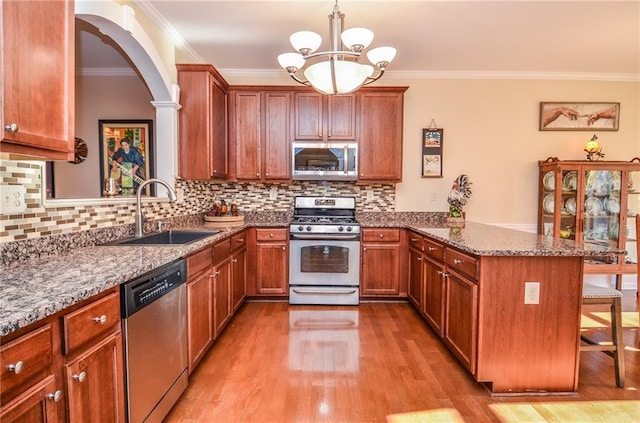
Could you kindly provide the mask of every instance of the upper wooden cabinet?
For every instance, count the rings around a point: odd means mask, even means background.
[[[403,126],[403,97],[407,87],[400,87],[359,93],[360,100],[359,169],[359,175],[358,180],[362,182],[372,182],[376,181],[391,182],[401,182],[402,178]]]
[[[0,54],[0,124],[2,128],[2,138],[0,142],[0,152],[5,156],[17,155],[58,160],[73,160],[74,138],[74,111],[75,107],[74,92],[75,59],[74,48],[74,1],[0,1],[2,27],[0,41],[0,48],[4,54]]]
[[[296,92],[294,96],[294,139],[298,141],[306,141],[356,140],[357,136],[356,130],[357,104],[357,95],[328,96],[313,92]]]
[[[291,92],[278,90],[270,91],[236,91],[232,92],[230,108],[230,128],[232,144],[232,165],[231,179],[245,180],[266,181],[279,181],[291,179]]]
[[[178,80],[181,90],[180,101],[182,108],[179,114],[179,173],[182,178],[202,180],[213,179],[226,179],[228,175],[227,101],[228,84],[212,65],[183,64],[177,64]]]

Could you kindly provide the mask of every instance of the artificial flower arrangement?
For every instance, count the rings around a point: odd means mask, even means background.
[[[467,175],[462,174],[456,178],[449,194],[448,195],[447,200],[449,204],[450,217],[456,219],[464,219],[463,212],[463,208],[467,203],[471,195],[471,188],[470,190],[471,183]]]

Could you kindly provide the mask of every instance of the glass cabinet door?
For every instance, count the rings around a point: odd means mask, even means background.
[[[628,254],[626,257],[626,264],[631,265],[637,265],[638,261],[638,245],[636,224],[636,215],[640,214],[640,171],[629,171],[628,186],[627,211],[627,223],[625,248]]]
[[[563,169],[562,174],[562,181],[560,181],[561,193],[561,226],[559,232],[559,236],[562,238],[566,238],[575,239],[576,235],[576,228],[578,205],[578,170],[569,170]]]
[[[584,188],[582,229],[584,241],[595,242],[606,244],[612,243],[618,245],[620,230],[621,197],[622,171],[604,170],[585,170]],[[615,264],[619,260],[615,257],[595,257],[594,264],[598,263]]]

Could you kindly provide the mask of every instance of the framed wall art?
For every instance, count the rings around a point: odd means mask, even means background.
[[[443,128],[438,128],[431,127],[427,128],[424,128],[422,132],[422,178],[439,178],[443,177],[442,169],[443,149]]]
[[[581,130],[590,131],[598,130],[605,131],[617,131],[619,126],[620,103],[616,102],[540,102],[540,112],[539,131]]]
[[[153,120],[99,120],[99,135],[102,190],[103,196],[128,196],[135,195],[138,187],[145,180],[153,177],[152,159],[153,131]],[[147,184],[144,194],[153,195],[152,188]],[[115,181],[108,181],[111,177]]]

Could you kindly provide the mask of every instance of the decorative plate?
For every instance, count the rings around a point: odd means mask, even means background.
[[[584,206],[587,213],[595,215],[603,211],[603,204],[601,200],[599,198],[595,197],[591,197],[586,199]]]
[[[565,204],[565,208],[568,213],[572,215],[576,215],[576,198],[574,197],[570,197],[566,200]]]
[[[604,204],[605,208],[609,213],[616,214],[620,213],[620,205],[619,201],[615,198],[609,198],[605,200]]]
[[[543,202],[543,208],[546,213],[553,214],[554,212],[554,194],[548,194],[544,197]]]
[[[555,175],[554,171],[549,171],[547,172],[546,172],[543,178],[543,185],[546,190],[553,191],[555,188]]]
[[[570,171],[565,174],[565,175],[563,179],[563,190],[568,191],[575,191],[577,188],[577,171]]]

